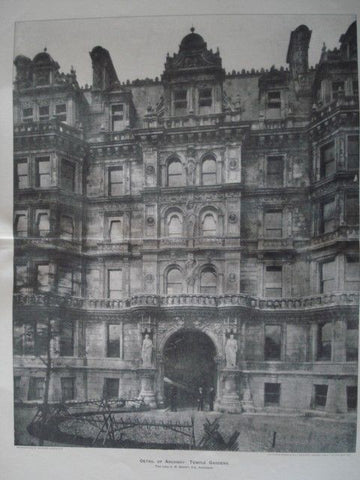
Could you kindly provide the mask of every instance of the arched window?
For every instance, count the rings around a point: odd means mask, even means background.
[[[206,213],[203,217],[202,224],[202,235],[206,237],[212,236],[216,236],[217,232],[217,223],[214,212],[208,212],[210,213]]]
[[[36,221],[36,225],[37,233],[40,237],[46,236],[50,233],[49,213],[45,212],[39,212],[37,215]]]
[[[169,215],[168,220],[168,236],[171,237],[181,237],[182,235],[182,220],[179,214],[175,213]]]
[[[122,239],[122,224],[120,219],[112,219],[114,220],[110,220],[110,225],[109,232],[110,242],[116,243],[121,241]]]
[[[167,180],[167,185],[170,186],[182,186],[183,184],[183,170],[181,162],[177,159],[173,159],[168,163]]]
[[[200,293],[204,294],[215,295],[216,295],[217,289],[217,278],[216,273],[213,267],[207,267],[201,272],[200,283]]]
[[[180,270],[176,268],[172,268],[167,274],[166,289],[166,294],[169,295],[177,294],[182,293],[182,274]]]
[[[213,185],[217,183],[216,167],[216,163],[215,159],[211,157],[208,157],[203,160],[202,165],[202,184],[205,185]]]

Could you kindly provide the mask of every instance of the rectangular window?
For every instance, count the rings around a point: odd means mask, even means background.
[[[43,85],[49,85],[50,81],[50,71],[46,69],[47,70],[38,70],[36,74],[36,85],[40,86]]]
[[[60,346],[60,356],[74,356],[74,322],[71,320],[62,320],[60,324],[59,332]]]
[[[107,353],[107,357],[118,358],[120,357],[120,330],[121,326],[118,324],[109,324],[108,327],[108,332]]]
[[[337,82],[332,82],[332,94],[333,100],[337,99],[341,93],[344,94],[345,86],[344,82],[342,81],[335,81]]]
[[[264,386],[264,405],[267,406],[276,406],[280,404],[280,392],[281,384],[277,383],[265,383]]]
[[[109,222],[109,236],[110,242],[117,243],[122,241],[122,222],[120,218],[115,218],[117,219],[110,219]]]
[[[212,108],[212,89],[210,88],[202,88],[200,89],[199,90],[199,113],[202,114],[206,114],[211,113]]]
[[[28,400],[42,400],[44,395],[45,383],[45,379],[40,377],[30,377],[28,396]]]
[[[44,356],[47,354],[48,344],[48,336],[49,334],[48,329],[48,325],[45,323],[38,321],[40,322],[36,322],[35,343],[35,355],[40,356]]]
[[[23,354],[26,355],[34,355],[35,353],[35,346],[36,330],[36,326],[34,322],[30,322],[32,323],[25,323],[24,326],[24,330],[23,335],[24,333],[23,344]]]
[[[61,165],[61,185],[63,189],[72,192],[76,191],[75,190],[75,165],[71,162],[67,160],[63,159],[62,158]]]
[[[14,355],[23,355],[24,353],[24,337],[25,335],[24,326],[25,325],[17,323],[13,325],[13,351]]]
[[[122,296],[122,270],[118,269],[114,270],[109,270],[108,273],[108,298],[113,299],[120,299]]]
[[[14,234],[15,238],[24,237],[28,236],[27,235],[27,223],[28,225],[27,218],[27,214],[24,212],[15,212],[14,229]]]
[[[327,398],[328,386],[326,385],[314,385],[314,406],[315,408],[324,409],[326,405]]]
[[[66,109],[66,104],[59,104],[55,106],[55,113],[56,119],[60,121],[61,122],[66,122],[67,118]]]
[[[74,227],[73,218],[69,216],[65,215],[62,215],[60,219],[60,238],[63,239],[67,240],[71,240],[73,239],[74,231]]]
[[[121,167],[117,167],[115,168],[110,168],[109,171],[109,195],[112,196],[116,196],[123,195],[124,191],[123,190],[124,183],[123,182],[123,168]]]
[[[358,338],[359,334],[358,327],[358,320],[348,319],[347,324],[345,344],[346,352],[346,361],[358,361]]]
[[[284,168],[284,160],[282,156],[269,156],[267,159],[267,186],[273,187],[278,186],[283,186]]]
[[[49,105],[45,105],[47,106],[40,106],[39,109],[39,120],[42,121],[48,121],[49,119]]]
[[[349,195],[346,197],[345,210],[345,220],[347,225],[359,225],[359,198],[357,194],[353,194],[355,195]]]
[[[50,186],[50,157],[38,157],[40,158],[36,158],[36,186],[39,187],[43,187],[45,188]]]
[[[59,267],[58,270],[58,281],[57,285],[58,289],[58,293],[65,295],[72,295],[74,292],[74,274],[73,270],[69,268]]]
[[[64,377],[62,378],[61,379],[61,383],[62,401],[67,401],[76,399],[75,398],[75,378],[73,377]]]
[[[33,108],[24,108],[22,112],[22,118],[24,123],[32,122],[33,120]]]
[[[269,109],[280,109],[281,107],[281,92],[279,91],[269,91],[267,95],[267,105]]]
[[[347,137],[348,143],[348,154],[347,163],[348,169],[359,169],[359,139],[358,135],[352,135]]]
[[[330,261],[326,262],[320,264],[320,293],[329,293],[335,291],[336,287],[336,269],[335,260]]]
[[[46,237],[49,235],[50,231],[49,212],[47,211],[36,211],[36,234],[41,237]]]
[[[335,173],[336,169],[335,154],[335,147],[334,142],[330,142],[320,148],[320,174],[321,178],[327,177]]]
[[[354,96],[358,96],[358,81],[356,80],[352,82],[352,86],[353,94]]]
[[[28,167],[28,163],[27,159],[19,159],[16,163],[16,173],[15,171],[16,187],[17,189],[21,189],[28,188],[29,186]]]
[[[282,266],[266,266],[265,271],[265,297],[282,297]]]
[[[267,361],[276,361],[281,360],[281,325],[265,325],[265,338],[264,359]]]
[[[116,105],[112,105],[111,108],[111,115],[112,131],[119,131],[123,129],[124,127],[124,105],[122,104],[118,104]]]
[[[355,291],[355,292],[359,291],[360,281],[360,270],[359,257],[353,256],[346,256],[345,259],[345,290],[348,291]]]
[[[186,115],[187,113],[187,91],[185,90],[176,90],[174,93],[174,111],[175,115]]]
[[[27,266],[25,265],[15,265],[15,273],[14,286],[16,291],[18,291],[22,288],[26,287],[27,285]]]
[[[49,264],[39,264],[35,266],[35,290],[38,291],[49,291]]]
[[[264,234],[266,238],[282,238],[282,211],[274,210],[270,210],[265,213],[265,217],[264,221],[265,225],[265,229]]]
[[[332,351],[332,336],[333,330],[331,322],[324,322],[318,325],[317,340],[317,361],[331,361]]]
[[[14,379],[14,400],[19,400],[21,397],[21,376],[15,376]]]
[[[346,387],[347,395],[347,406],[348,410],[356,410],[357,408],[357,386],[348,386]]]
[[[325,202],[321,206],[321,210],[320,233],[326,233],[334,231],[336,228],[336,222],[337,218],[336,211],[336,203],[334,198]]]
[[[104,381],[104,398],[109,399],[111,399],[118,398],[119,394],[119,379],[113,378],[105,378]]]

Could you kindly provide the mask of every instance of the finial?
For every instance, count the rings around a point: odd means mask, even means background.
[[[190,30],[192,34],[193,32],[194,34],[195,29],[193,25]]]
[[[47,52],[47,47],[45,45],[44,50],[44,52]]]
[[[325,53],[327,49],[326,46],[325,42],[323,42],[322,51],[324,53]]]

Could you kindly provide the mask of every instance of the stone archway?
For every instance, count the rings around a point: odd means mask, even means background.
[[[207,334],[200,330],[194,329],[181,329],[172,334],[167,340],[163,349],[164,395],[166,404],[169,405],[170,385],[169,380],[177,385],[177,403],[179,407],[195,407],[198,389],[201,386],[204,390],[206,395],[212,386],[216,393],[217,380],[216,349],[214,342]]]

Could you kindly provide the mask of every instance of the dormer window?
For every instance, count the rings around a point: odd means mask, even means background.
[[[38,86],[49,85],[50,83],[50,71],[48,70],[41,70],[36,73],[36,85]]]
[[[267,97],[267,107],[270,109],[280,109],[281,107],[281,95],[280,91],[269,91]]]
[[[209,113],[211,109],[212,103],[212,89],[210,88],[203,88],[199,89],[199,113]]]
[[[111,125],[112,131],[119,131],[123,129],[124,127],[124,105],[122,104],[118,104],[116,105],[112,105],[111,108]]]
[[[174,111],[175,115],[185,115],[187,112],[187,92],[184,88],[183,90],[176,90],[174,93]]]

